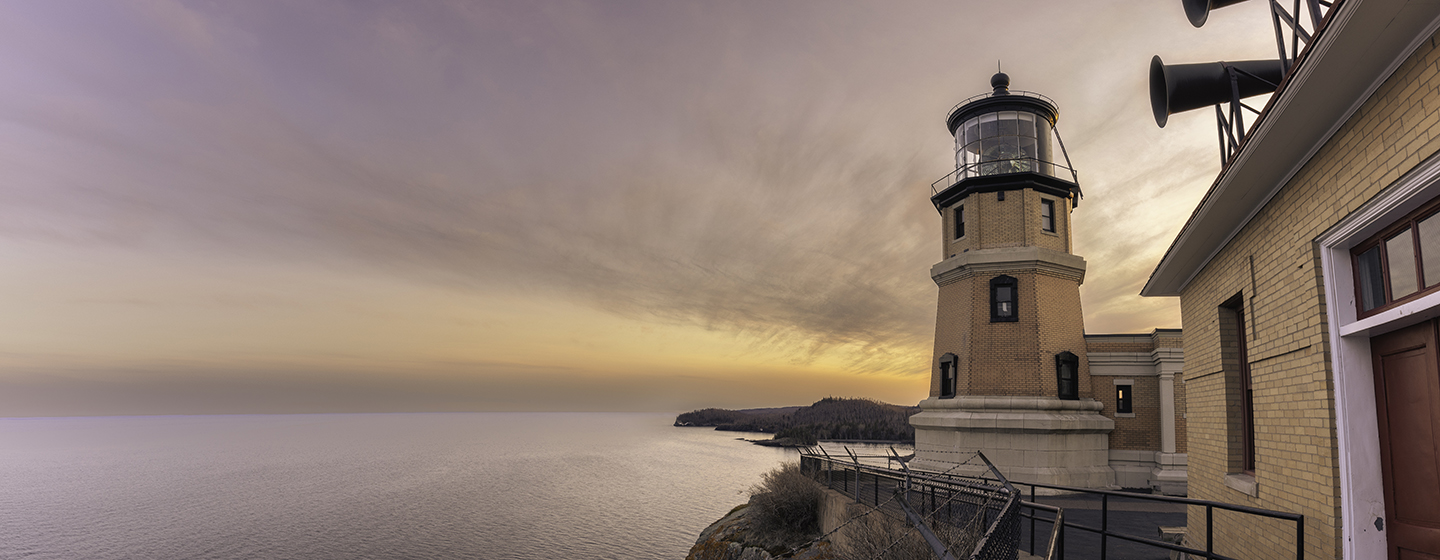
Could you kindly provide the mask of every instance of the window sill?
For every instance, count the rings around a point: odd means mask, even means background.
[[[1051,236],[1058,237],[1058,233],[1053,231],[1047,231],[1042,229],[1040,233]]]
[[[1231,489],[1252,497],[1258,498],[1258,484],[1254,476],[1250,474],[1240,473],[1225,474],[1224,480],[1224,484]]]
[[[1133,418],[1137,416],[1133,413],[1122,413],[1116,412],[1114,417],[1121,418]]]

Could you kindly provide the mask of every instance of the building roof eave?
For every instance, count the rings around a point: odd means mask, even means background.
[[[1329,21],[1259,117],[1230,165],[1223,169],[1174,240],[1142,290],[1141,296],[1178,296],[1193,279],[1337,131],[1420,44],[1440,29],[1440,3],[1415,0],[1347,0],[1331,12]]]

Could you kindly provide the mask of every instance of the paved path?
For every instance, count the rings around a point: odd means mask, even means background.
[[[1160,526],[1186,526],[1185,505],[1111,496],[1109,500],[1108,528],[1110,532],[1159,540]],[[1038,496],[1036,502],[1063,508],[1066,522],[1099,528],[1101,524],[1101,503],[1098,495]],[[1065,535],[1064,559],[1071,560],[1102,559],[1099,534],[1068,526]],[[1157,547],[1111,538],[1106,540],[1105,560],[1169,560],[1169,551]],[[1041,521],[1035,523],[1036,551],[1041,552],[1048,543],[1051,524]],[[1030,520],[1021,520],[1021,550],[1030,550]]]

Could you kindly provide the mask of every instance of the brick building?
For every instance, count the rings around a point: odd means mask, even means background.
[[[1176,381],[1183,357],[1179,330],[1129,335],[1085,335],[1079,293],[1087,263],[1071,251],[1071,215],[1081,190],[1053,127],[1059,115],[1055,103],[1039,94],[1009,90],[1009,77],[1001,73],[992,78],[993,91],[961,102],[946,121],[956,140],[956,171],[936,182],[932,200],[941,217],[943,259],[930,272],[939,289],[935,346],[930,394],[910,423],[916,428],[916,467],[946,471],[949,452],[982,450],[1006,476],[1019,481],[1090,487],[1148,488],[1174,494],[1185,494],[1184,387]]]
[[[1440,384],[1436,318],[1440,316],[1440,132],[1440,3],[1398,0],[1346,0],[1331,7],[1293,64],[1149,279],[1143,296],[1180,296],[1184,333],[1190,497],[1305,514],[1305,558],[1440,558]],[[1214,527],[1217,552],[1241,558],[1294,558],[1292,528],[1218,515]],[[1191,511],[1190,534],[1204,529],[1204,515]]]

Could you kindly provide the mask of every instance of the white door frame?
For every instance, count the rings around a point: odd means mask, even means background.
[[[1357,559],[1384,558],[1387,553],[1383,521],[1385,513],[1370,338],[1440,316],[1440,291],[1363,319],[1358,319],[1350,249],[1440,194],[1440,156],[1425,161],[1315,239],[1321,259],[1335,395],[1335,411],[1340,479],[1344,558]]]

